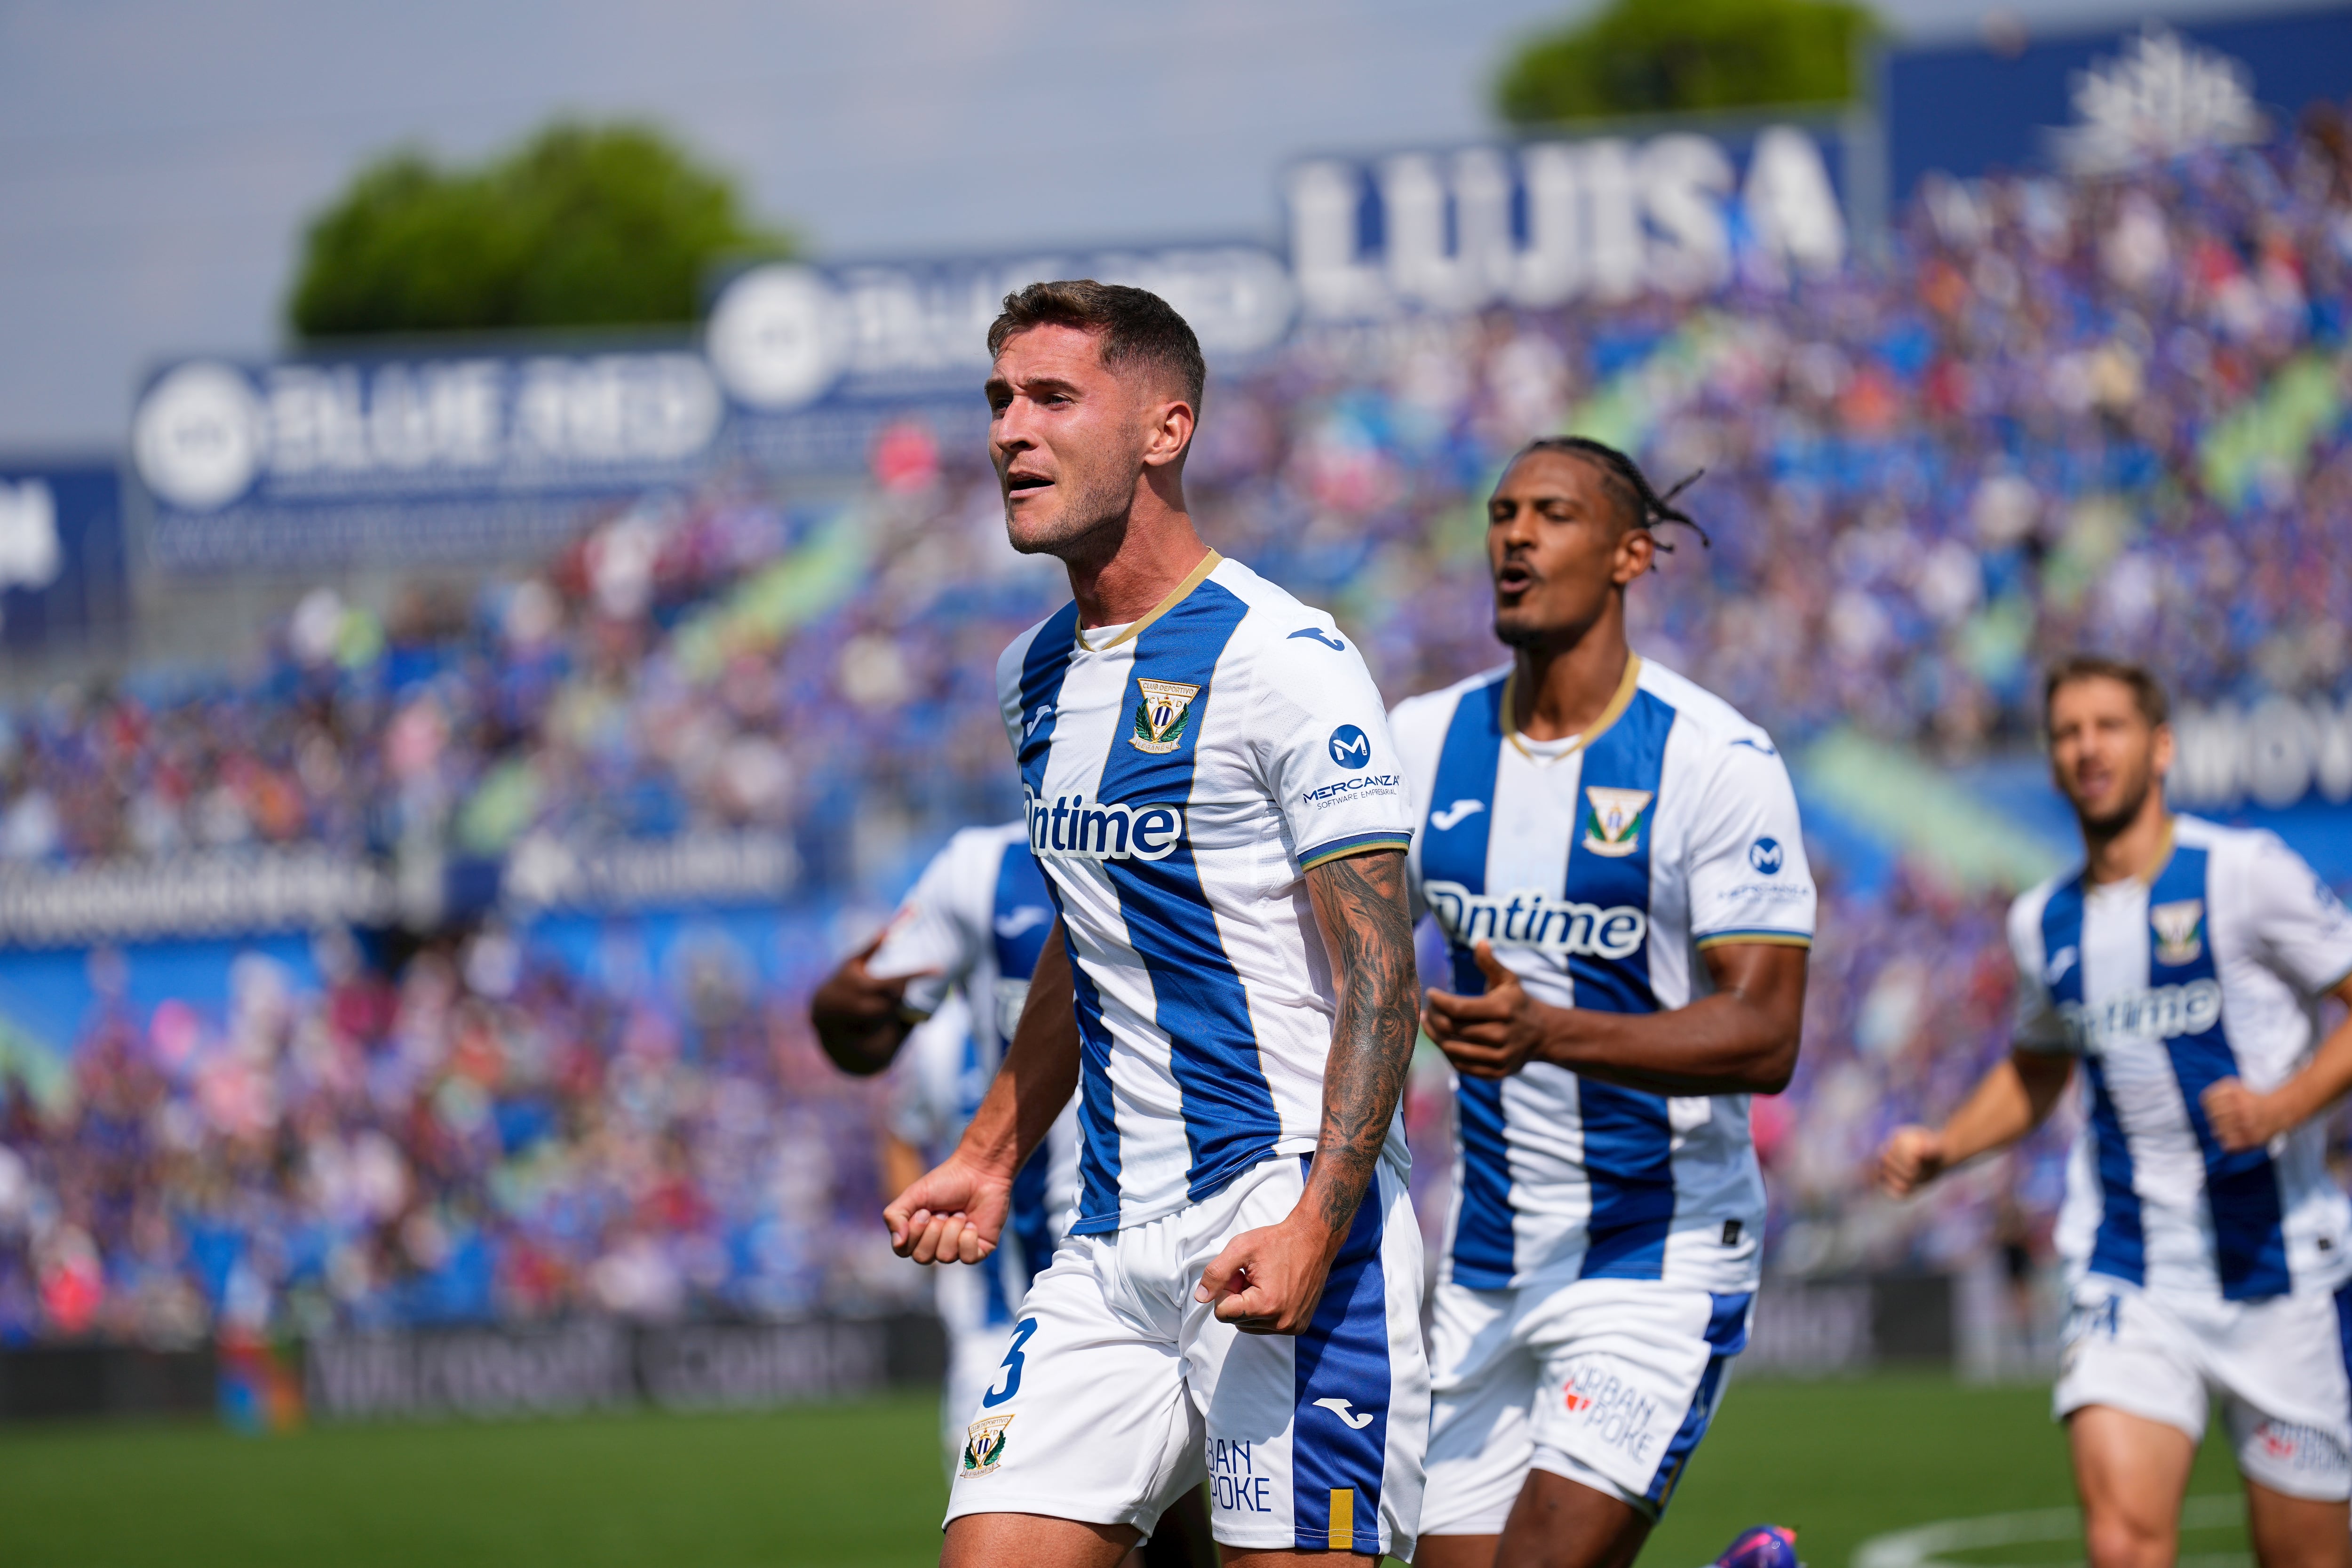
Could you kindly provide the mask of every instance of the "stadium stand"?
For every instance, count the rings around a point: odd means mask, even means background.
[[[994,482],[974,453],[939,453],[908,431],[855,497],[780,501],[748,474],[603,519],[541,576],[376,614],[319,593],[237,673],[151,672],[18,705],[0,728],[0,860],[21,867],[112,862],[258,843],[494,864],[536,835],[657,838],[693,829],[762,827],[792,837],[812,935],[764,984],[716,955],[662,976],[564,960],[490,910],[457,908],[442,931],[320,939],[317,989],[258,955],[241,960],[228,1008],[101,1006],[75,1047],[68,1083],[12,1077],[0,1105],[0,1342],[102,1334],[167,1345],[228,1325],[291,1329],[535,1319],[593,1307],[643,1318],[882,1309],[919,1288],[887,1258],[869,1149],[877,1096],[830,1073],[807,1037],[798,992],[831,957],[824,923],[873,907],[950,828],[1014,809],[990,676],[998,649],[1061,598],[1060,575],[1005,550]],[[1688,500],[1714,546],[1685,538],[1633,600],[1635,647],[1738,702],[1791,750],[1844,732],[1962,764],[2032,742],[2039,658],[2083,644],[2149,662],[2194,700],[2332,691],[2352,678],[2352,563],[2330,544],[2352,526],[2352,149],[2342,117],[2323,112],[2270,149],[2215,153],[2124,176],[1931,183],[1899,218],[1889,256],[1822,281],[1749,275],[1710,299],[1318,330],[1216,380],[1189,478],[1210,539],[1340,617],[1393,700],[1491,664],[1478,505],[1501,458],[1532,433],[1571,427],[1634,449],[1664,481],[1705,468]],[[1901,1214],[1864,1195],[1863,1168],[1889,1127],[1952,1100],[2005,1042],[2009,984],[1997,896],[1910,860],[1860,877],[1831,837],[1816,853],[1826,892],[1803,1059],[1789,1093],[1756,1108],[1771,1193],[1773,1267],[1792,1274],[1952,1262],[2049,1222],[2065,1127],[2017,1155],[2030,1174],[2021,1222],[1967,1182]],[[1410,1107],[1417,1142],[1437,1148],[1444,1099],[1424,1079]]]

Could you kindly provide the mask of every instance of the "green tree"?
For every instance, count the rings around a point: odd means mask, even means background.
[[[308,228],[299,275],[286,309],[291,328],[302,339],[363,334],[683,322],[695,319],[704,271],[716,258],[740,254],[783,255],[794,248],[790,236],[751,223],[732,184],[651,127],[557,122],[506,154],[476,167],[446,167],[412,150],[394,153],[364,167]]]
[[[1507,61],[1496,82],[1496,108],[1506,121],[1519,127],[1644,113],[1845,101],[1855,95],[1854,61],[1858,44],[1875,28],[1868,8],[1847,0],[1612,0],[1602,11],[1576,24],[1529,38]]]

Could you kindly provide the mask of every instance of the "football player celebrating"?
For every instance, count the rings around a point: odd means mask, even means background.
[[[1210,1480],[1213,1526],[1227,1562],[1273,1565],[1337,1553],[1411,1555],[1419,1506],[1428,1382],[1418,1320],[1421,1264],[1397,1107],[1414,1038],[1413,964],[1402,860],[1412,832],[1380,698],[1358,654],[1329,618],[1202,543],[1181,484],[1205,374],[1193,332],[1160,299],[1137,289],[1062,281],[1022,289],[991,328],[991,444],[1014,548],[1065,562],[1075,601],[1014,642],[999,665],[999,689],[1025,795],[1027,836],[1059,910],[1007,1059],[954,1155],[888,1205],[893,1246],[918,1260],[978,1262],[999,1242],[1014,1174],[1075,1087],[1080,1094],[1080,1197],[1071,1236],[1032,1287],[998,1374],[975,1408],[949,1511],[944,1563],[1072,1568],[1115,1563],[1179,1493]]]
[[[835,970],[812,997],[812,1023],[827,1055],[845,1070],[863,1077],[905,1058],[884,1153],[886,1192],[898,1192],[957,1142],[1003,1057],[1055,913],[1022,824],[959,831],[928,865],[881,934]],[[962,1445],[965,1422],[1006,1349],[1018,1306],[1034,1275],[1047,1266],[1076,1194],[1076,1109],[1073,1101],[1019,1173],[1011,1197],[1009,1240],[980,1269],[943,1271],[937,1280],[937,1304],[948,1339],[949,1363],[942,1400],[943,1434],[951,1469]]]
[[[1454,990],[1429,994],[1423,1023],[1457,1073],[1455,1195],[1434,1301],[1431,1352],[1434,1394],[1420,1568],[1549,1564],[1612,1568],[1633,1562],[1709,1424],[1748,1329],[1765,1205],[1746,1096],[1784,1088],[1796,1062],[1814,905],[1791,784],[1768,736],[1717,698],[1632,652],[1625,635],[1625,591],[1653,565],[1656,524],[1688,521],[1622,452],[1579,437],[1533,441],[1507,468],[1487,506],[1496,635],[1512,652],[1507,665],[1397,707],[1391,722],[1423,827],[1411,854],[1415,895],[1437,921],[1452,955]]]
[[[2053,779],[2075,810],[2085,847],[2084,864],[2019,898],[2008,921],[2019,985],[2014,1047],[1942,1128],[1899,1128],[1879,1153],[1880,1183],[1899,1197],[1978,1155],[2010,1145],[2042,1122],[2080,1065],[2085,1124],[2076,1139],[2057,1237],[2072,1295],[2053,1411],[2066,1425],[2093,1568],[2158,1568],[2175,1560],[2178,1516],[2211,1398],[2218,1395],[2244,1484],[2252,1543],[2263,1568],[2342,1568],[2351,1562],[2352,1433],[2352,1294],[2345,1291],[2352,1212],[2326,1172],[2321,1114],[2352,1086],[2352,1022],[2318,1042],[2317,1002],[2328,994],[2352,1003],[2352,921],[2309,868],[2272,834],[2226,828],[2166,810],[2161,784],[2174,755],[2164,691],[2143,668],[2081,656],[2049,671],[2044,703]]]

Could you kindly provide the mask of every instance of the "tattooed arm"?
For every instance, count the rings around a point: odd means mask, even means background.
[[[1405,1079],[1416,1036],[1416,979],[1402,851],[1383,848],[1328,862],[1307,872],[1307,885],[1334,970],[1339,1004],[1326,1069],[1321,1130],[1305,1194],[1285,1222],[1237,1236],[1205,1270],[1195,1300],[1213,1303],[1217,1316],[1251,1333],[1297,1334],[1309,1327],[1328,1274],[1371,1185]]]

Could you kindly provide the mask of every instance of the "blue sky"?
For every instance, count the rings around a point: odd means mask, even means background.
[[[394,7],[265,0],[0,0],[0,453],[116,445],[142,370],[171,353],[270,350],[302,223],[366,156],[404,141],[457,157],[488,152],[559,111],[651,116],[740,175],[761,215],[793,223],[827,256],[950,252],[1045,243],[1275,235],[1276,169],[1299,153],[1463,140],[1491,130],[1486,87],[1511,38],[1584,6],[1545,0],[863,0],[823,5],[799,0],[409,0]],[[2279,8],[2274,0],[2140,5],[2106,0],[2040,0],[2022,7],[2042,28]],[[1882,15],[1912,37],[1969,33],[1989,6],[1977,0],[1879,0]]]

